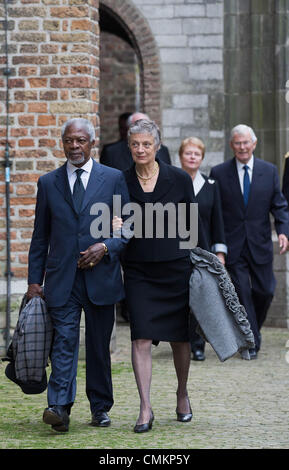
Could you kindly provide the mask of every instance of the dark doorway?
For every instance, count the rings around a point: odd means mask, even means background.
[[[118,116],[125,112],[133,112],[141,109],[140,73],[140,69],[138,57],[132,40],[120,18],[106,6],[100,4],[99,13],[100,37],[100,84],[99,88],[100,96],[100,106],[99,110],[100,120],[100,151],[105,144],[119,140],[118,120]]]

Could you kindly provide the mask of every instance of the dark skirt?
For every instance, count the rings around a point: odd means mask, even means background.
[[[142,339],[152,339],[154,344],[158,344],[159,341],[185,342],[189,342],[189,281],[192,270],[192,265],[188,257],[165,262],[130,262],[125,265],[124,272],[124,281],[128,313],[130,318],[131,336],[131,340]]]

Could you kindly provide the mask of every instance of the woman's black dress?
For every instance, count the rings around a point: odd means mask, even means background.
[[[188,249],[178,250],[178,240],[158,240],[132,239],[129,244],[124,265],[124,282],[127,306],[130,320],[131,332],[131,339],[152,339],[155,345],[160,341],[189,342],[189,281],[192,270]],[[183,171],[169,166],[159,161],[160,169],[159,177],[153,193],[147,193],[143,191],[135,175],[133,167],[125,172],[127,182],[131,200],[142,205],[148,202],[160,201],[164,204],[171,201],[188,203],[195,202],[194,198],[191,178]]]
[[[128,310],[130,319],[131,333],[131,339],[150,339],[160,341],[173,341],[180,342],[189,341],[189,281],[192,270],[190,259],[186,257],[171,261],[134,263],[133,262],[126,264],[124,280]]]

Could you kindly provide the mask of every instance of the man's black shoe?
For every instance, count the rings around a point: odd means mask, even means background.
[[[192,360],[197,361],[203,361],[205,360],[205,356],[204,351],[201,350],[201,349],[197,349],[193,351],[192,352]]]
[[[58,432],[68,432],[69,428],[69,418],[66,407],[64,406],[59,405],[55,405],[45,409],[43,415],[43,419],[44,423],[51,425],[53,430],[57,431]]]
[[[107,413],[102,411],[101,412],[97,412],[92,414],[92,418],[91,425],[93,426],[102,427],[106,427],[110,426],[111,422],[111,421]]]

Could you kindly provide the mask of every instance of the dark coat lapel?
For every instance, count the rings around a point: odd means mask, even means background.
[[[240,185],[236,161],[234,157],[230,162],[229,170],[228,174],[229,180],[229,187],[231,188],[232,196],[232,201],[237,201],[237,206],[245,210],[245,206],[243,197]]]
[[[100,190],[104,182],[104,178],[103,171],[100,164],[99,166],[94,160],[88,183],[85,193],[82,205],[81,212],[85,209],[87,205],[93,196],[95,197],[96,192]],[[61,167],[60,167],[56,173],[56,177],[55,184],[57,188],[61,193],[65,199],[76,213],[77,213],[74,206],[73,198],[71,192],[67,175],[66,163]]]
[[[96,193],[100,191],[105,181],[104,174],[102,167],[97,163],[93,160],[93,164],[90,175],[82,205],[81,210],[82,213],[92,198],[93,196],[95,199]]]
[[[159,176],[155,187],[153,195],[153,199],[154,201],[158,201],[170,190],[174,183],[174,180],[170,176],[169,171],[170,173],[170,166],[167,165],[157,158],[156,160],[158,161],[160,169],[159,174]]]
[[[64,165],[59,168],[56,172],[56,175],[55,184],[57,188],[63,196],[64,198],[72,208],[75,212],[74,204],[70,188],[67,174],[67,170],[66,168],[67,164],[65,163]]]

